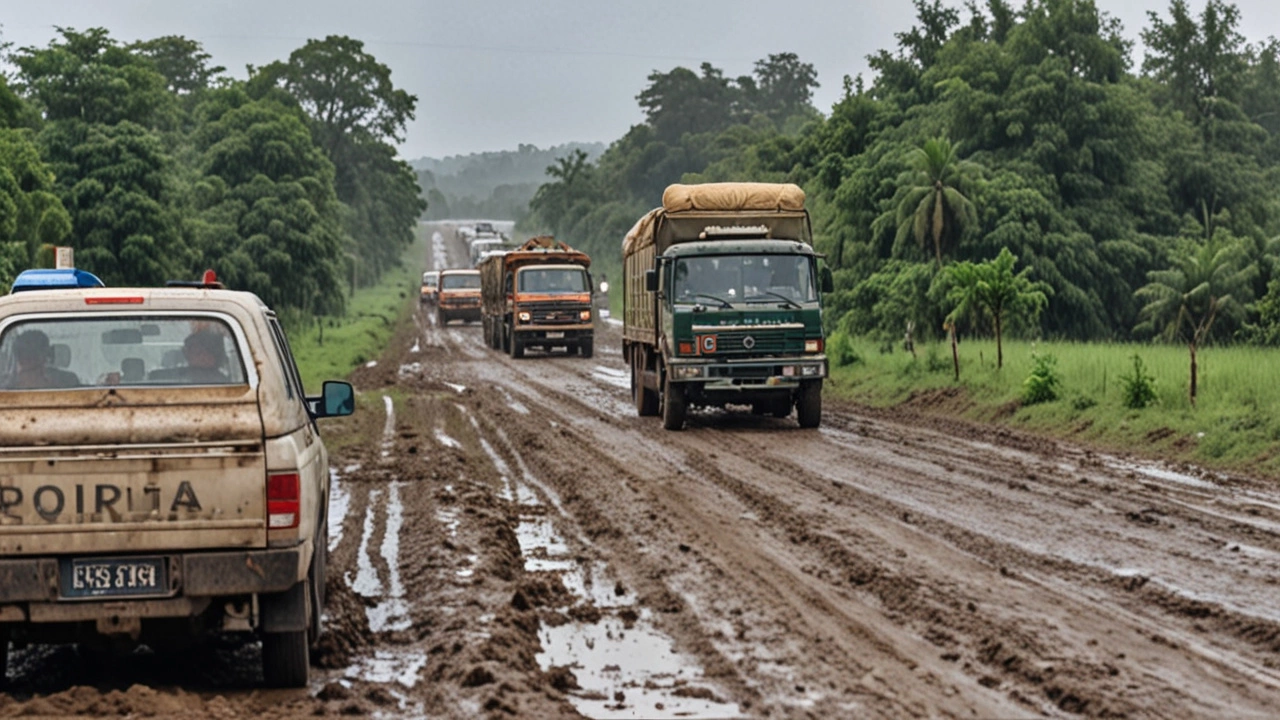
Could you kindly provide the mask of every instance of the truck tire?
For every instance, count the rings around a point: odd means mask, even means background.
[[[638,415],[642,417],[650,417],[658,414],[658,399],[657,394],[645,388],[642,381],[643,367],[641,359],[643,353],[642,349],[637,349],[633,354],[631,366],[632,370],[632,383],[633,397]]]
[[[7,688],[8,684],[7,677],[7,666],[9,650],[9,641],[6,632],[0,632],[0,689]]]
[[[509,340],[510,356],[514,359],[519,359],[524,357],[525,346],[523,341],[512,333],[512,335]]]
[[[593,340],[589,338],[580,342],[578,346],[578,351],[583,358],[591,358],[593,355]]]
[[[797,395],[796,406],[798,421],[801,428],[817,428],[821,423],[822,400],[822,380],[803,383]]]
[[[326,519],[323,531],[320,535],[313,556],[308,582],[311,605],[311,614],[308,627],[308,639],[310,647],[314,647],[319,641],[322,630],[322,617],[325,604],[325,586],[327,578],[327,558],[328,530]]]
[[[448,321],[448,316],[446,312],[442,309],[437,309],[437,325],[442,326],[447,325]]]
[[[264,680],[268,686],[279,688],[301,688],[307,686],[309,678],[309,659],[308,630],[291,632],[264,633],[262,639],[262,660]]]
[[[664,390],[662,400],[662,421],[664,429],[672,431],[682,430],[685,424],[686,406],[686,400],[684,390],[678,385],[673,383],[668,379],[664,384]]]

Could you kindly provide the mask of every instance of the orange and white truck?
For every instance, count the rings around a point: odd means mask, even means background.
[[[557,346],[576,351],[585,358],[593,355],[594,324],[589,256],[548,235],[529,239],[517,249],[488,257],[480,264],[482,307],[482,323],[487,344],[492,348],[508,352],[514,358],[522,357],[526,348],[535,347],[548,351]]]

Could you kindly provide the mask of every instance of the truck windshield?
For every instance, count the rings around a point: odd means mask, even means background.
[[[423,287],[436,287],[438,280],[438,272],[428,272],[423,274],[422,283]]]
[[[472,273],[468,274],[447,274],[441,276],[441,289],[479,289],[481,286],[481,281],[478,273]]]
[[[98,316],[21,322],[8,326],[0,338],[0,391],[75,388],[124,385],[221,385],[246,383],[246,375],[237,342],[226,321],[208,317],[142,316],[109,317]]]
[[[815,302],[817,298],[812,257],[803,255],[725,255],[680,258],[675,261],[673,292],[676,303],[699,303],[714,299],[727,303],[777,303],[781,302],[800,303]]]
[[[524,269],[519,274],[519,292],[558,294],[562,293],[572,293],[577,294],[589,292],[586,274],[582,270],[574,268],[562,268],[558,269]]]

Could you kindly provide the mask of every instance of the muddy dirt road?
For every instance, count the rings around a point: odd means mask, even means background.
[[[99,664],[68,647],[15,650],[10,667],[11,696],[0,695],[0,716],[76,712],[281,717],[339,713],[439,717],[1131,717],[1280,717],[1280,491],[1265,483],[1141,464],[1044,441],[924,418],[878,417],[829,402],[821,430],[799,430],[794,422],[730,412],[694,414],[685,432],[671,433],[633,411],[617,326],[602,320],[595,359],[533,353],[518,361],[484,348],[478,325],[440,325],[420,311],[376,363],[355,373],[363,412],[329,428],[338,480],[331,507],[328,627],[310,691],[253,691],[253,643],[209,647],[178,657],[141,653]],[[441,227],[427,265],[463,265],[464,252]]]

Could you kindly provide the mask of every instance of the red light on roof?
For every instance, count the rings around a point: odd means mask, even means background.
[[[144,298],[140,296],[127,296],[123,297],[89,297],[85,298],[86,305],[109,304],[143,304]]]
[[[202,283],[206,285],[214,285],[218,283],[218,280],[215,271],[211,269],[207,269],[203,274],[202,279]]]

